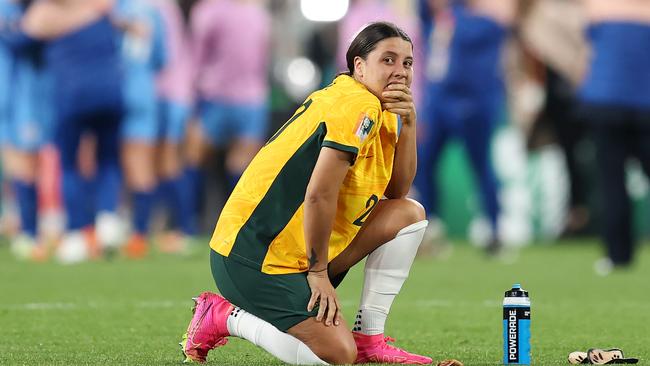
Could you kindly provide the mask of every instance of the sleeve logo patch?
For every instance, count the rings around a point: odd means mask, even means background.
[[[366,115],[363,116],[363,117],[357,125],[355,135],[359,138],[360,142],[363,142],[369,135],[374,125],[374,121],[373,121]]]

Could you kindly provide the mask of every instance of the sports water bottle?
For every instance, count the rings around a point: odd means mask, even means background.
[[[512,288],[505,292],[505,296],[503,302],[503,328],[504,356],[503,361],[504,365],[530,365],[531,354],[530,343],[530,299],[527,291],[523,290],[520,284],[514,284]]]

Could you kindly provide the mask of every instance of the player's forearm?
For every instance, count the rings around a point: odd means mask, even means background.
[[[399,139],[397,143],[393,168],[392,176],[385,193],[385,196],[392,199],[405,197],[408,194],[416,173],[417,163],[416,128],[415,122],[410,124],[404,124],[401,129]]]
[[[307,193],[304,203],[304,228],[307,256],[309,260],[309,271],[322,271],[327,270],[329,241],[337,208],[337,196],[332,197]]]

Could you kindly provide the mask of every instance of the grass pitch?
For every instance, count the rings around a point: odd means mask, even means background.
[[[393,306],[386,333],[396,338],[397,344],[411,351],[429,355],[435,359],[458,358],[468,365],[499,365],[502,357],[502,299],[504,291],[517,281],[530,291],[532,303],[532,348],[534,365],[565,365],[568,352],[596,347],[620,347],[628,356],[641,358],[640,364],[647,364],[650,359],[648,328],[650,321],[650,246],[640,248],[635,267],[600,278],[593,273],[592,265],[602,252],[596,242],[587,240],[529,247],[522,250],[515,262],[486,259],[477,249],[464,245],[456,246],[448,259],[418,258],[404,287]],[[200,249],[191,259],[157,255],[140,262],[121,260],[92,262],[73,266],[62,266],[55,263],[16,263],[10,255],[6,245],[0,245],[0,365],[180,365],[181,357],[178,342],[190,318],[191,297],[205,290],[216,290],[209,270],[207,249]],[[210,353],[208,365],[278,365],[283,364],[246,341],[232,339],[227,346]],[[356,266],[338,291],[347,320],[353,319],[358,303],[362,278],[362,267]]]

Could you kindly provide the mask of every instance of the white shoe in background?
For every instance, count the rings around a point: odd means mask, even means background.
[[[97,214],[95,224],[95,229],[97,242],[102,250],[103,251],[115,251],[126,242],[126,234],[124,225],[117,213],[103,211]]]
[[[59,262],[63,264],[73,264],[82,262],[88,259],[89,254],[88,247],[83,231],[77,230],[65,234],[56,252],[56,257]]]
[[[31,258],[33,249],[37,246],[35,239],[25,234],[20,234],[11,240],[10,247],[11,252],[17,259],[22,260],[30,260]]]
[[[606,276],[610,274],[613,270],[614,269],[614,265],[611,259],[607,257],[605,257],[597,260],[594,264],[594,270],[597,275],[602,276]]]

